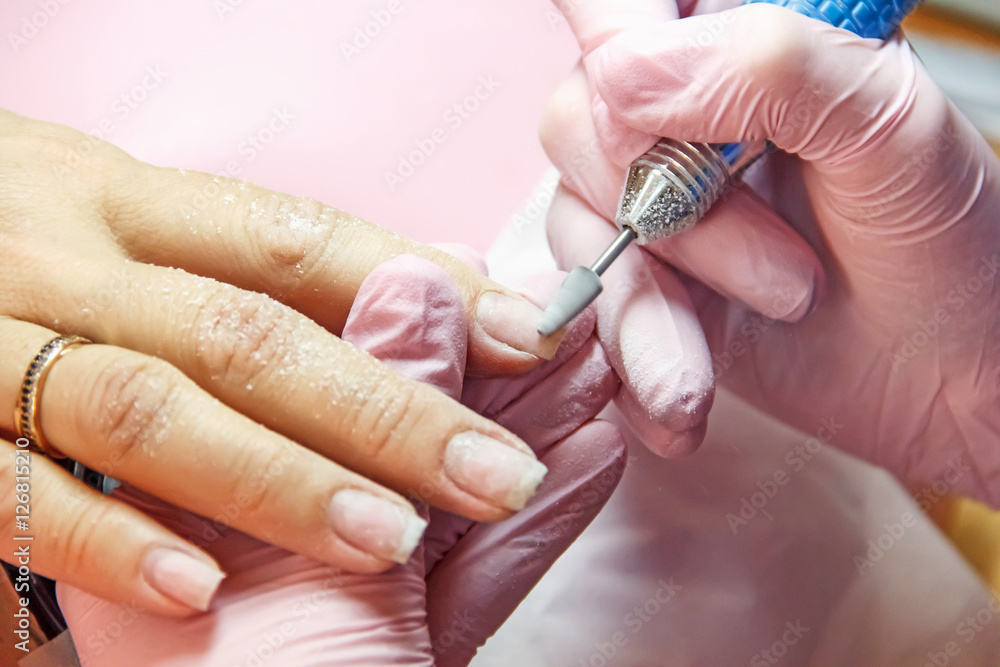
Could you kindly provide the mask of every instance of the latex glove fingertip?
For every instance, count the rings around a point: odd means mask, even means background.
[[[679,424],[676,430],[654,418],[639,402],[629,390],[623,385],[614,399],[614,403],[624,418],[625,422],[632,432],[650,451],[664,458],[679,458],[693,453],[703,443],[707,430],[707,415],[714,398],[714,390],[699,403],[699,409],[685,429]]]
[[[449,274],[434,262],[411,255],[401,255],[378,266],[362,283],[342,333],[342,338],[371,354],[402,374],[434,386],[453,398],[461,396],[467,349],[467,335],[464,302],[457,287]]]

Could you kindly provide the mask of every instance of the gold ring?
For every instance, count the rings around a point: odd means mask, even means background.
[[[19,437],[27,439],[32,446],[42,453],[52,458],[66,458],[63,454],[46,441],[41,428],[40,399],[48,375],[56,361],[71,350],[91,342],[84,338],[73,336],[57,336],[44,345],[30,364],[23,379],[19,400],[14,413],[16,430]]]

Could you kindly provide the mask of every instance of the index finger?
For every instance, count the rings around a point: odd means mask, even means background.
[[[555,354],[563,332],[544,337],[535,332],[542,311],[515,292],[478,273],[445,252],[405,238],[318,201],[284,194],[233,179],[136,163],[134,168],[124,168],[109,190],[104,214],[119,244],[136,260],[176,268],[268,295],[298,310],[336,334],[342,329],[361,283],[376,266],[401,254],[413,254],[436,263],[451,275],[462,295],[468,320],[468,372],[485,375],[523,372]]]

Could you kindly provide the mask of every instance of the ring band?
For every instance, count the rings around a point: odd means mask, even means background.
[[[63,454],[46,441],[41,428],[40,399],[48,375],[56,361],[74,348],[91,342],[87,339],[74,336],[57,336],[45,344],[36,355],[26,371],[22,384],[19,400],[14,412],[17,435],[28,440],[30,445],[51,458],[66,458]]]

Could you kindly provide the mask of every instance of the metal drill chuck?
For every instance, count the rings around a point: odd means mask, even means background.
[[[641,245],[674,235],[694,225],[719,198],[734,178],[762,154],[765,144],[761,142],[716,145],[663,138],[650,150],[635,161],[629,171],[619,204],[616,219],[618,229],[631,229]]]

